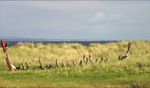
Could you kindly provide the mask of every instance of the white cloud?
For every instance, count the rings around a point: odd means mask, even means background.
[[[106,13],[102,12],[97,12],[97,13],[89,15],[86,22],[88,23],[86,24],[95,24],[108,23],[113,23],[120,22],[122,19],[123,21],[122,17],[123,16],[117,13],[107,14],[106,16]]]
[[[99,12],[93,15],[93,19],[98,20],[98,21],[103,19],[106,15],[102,12]]]
[[[98,12],[94,14],[93,14],[88,17],[87,22],[89,24],[96,24],[103,21],[105,19],[106,15],[104,12]]]

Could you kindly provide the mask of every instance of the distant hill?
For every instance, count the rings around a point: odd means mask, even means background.
[[[0,40],[2,40],[2,39],[6,41],[120,41],[118,40],[109,40],[95,39],[44,39],[40,38],[42,39],[38,38],[31,38],[17,37],[1,37],[0,35]]]
[[[40,39],[28,38],[16,37],[0,37],[0,40],[2,40],[2,39],[6,41],[46,41],[44,39]]]

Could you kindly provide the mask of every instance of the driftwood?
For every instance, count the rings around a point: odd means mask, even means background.
[[[130,50],[130,41],[128,44],[128,48],[126,54],[124,55],[119,55],[118,60],[122,60],[127,58],[129,54]]]

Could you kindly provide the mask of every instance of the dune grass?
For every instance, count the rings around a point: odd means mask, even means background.
[[[54,44],[50,43],[46,45],[39,43],[33,44],[35,43],[18,43],[17,45],[10,47],[8,52],[11,63],[15,65],[16,67],[20,63],[28,61],[30,68],[27,70],[19,70],[12,72],[9,71],[6,65],[5,59],[2,49],[0,49],[0,83],[0,87],[72,87],[83,87],[87,88],[110,87],[123,87],[128,88],[126,87],[133,88],[143,87],[147,88],[150,87],[150,41],[144,41],[138,40],[140,41],[130,41],[131,43],[131,50],[129,54],[129,57],[124,60],[118,61],[118,56],[126,53],[128,43],[127,41],[121,42],[109,43],[105,44],[91,43],[90,45],[86,46],[76,43],[70,43]],[[55,60],[58,59],[60,66],[64,61],[65,65],[67,62],[70,63],[71,67],[62,67],[50,69],[45,69],[43,70],[39,68],[39,64],[38,62],[40,58],[44,66],[47,65],[51,64],[55,66]],[[88,58],[90,53],[91,56],[92,54],[93,62],[93,63],[88,62],[88,64],[83,63],[80,67],[79,62],[79,61],[83,59],[83,58],[84,53]],[[72,60],[75,60],[76,66],[73,65]],[[103,62],[100,62],[101,58],[103,58]],[[96,63],[96,59],[98,60]],[[106,62],[104,61],[107,60]]]

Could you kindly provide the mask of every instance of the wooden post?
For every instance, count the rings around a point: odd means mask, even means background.
[[[98,61],[97,57],[95,60],[96,64]]]
[[[64,61],[62,64],[62,67],[65,67]]]
[[[82,65],[82,60],[80,60],[79,65]]]
[[[101,57],[100,64],[103,60],[103,57]]]
[[[70,62],[67,62],[67,66],[70,67],[72,66],[68,63]]]
[[[72,60],[74,66],[76,66],[75,60]]]
[[[108,60],[108,58],[105,58],[104,62],[106,63]]]
[[[83,59],[84,63],[87,63],[87,60],[85,55],[83,55]]]
[[[22,63],[22,69],[25,70],[26,70],[26,69],[23,62]]]
[[[41,59],[39,59],[40,68],[43,69],[44,69],[43,65],[42,64]]]
[[[53,68],[55,67],[51,64],[50,63],[49,68]]]
[[[58,63],[58,60],[56,58],[56,66],[59,67],[60,67]]]
[[[87,57],[86,60],[86,65],[88,63],[89,59]]]
[[[45,67],[45,68],[49,69],[49,67],[47,63]]]
[[[91,63],[93,63],[92,58],[92,57],[89,53],[89,59]]]
[[[20,65],[21,65],[19,62],[18,67],[16,67],[16,69],[20,69]]]
[[[29,69],[29,66],[27,62],[25,62],[26,66],[26,69]]]

